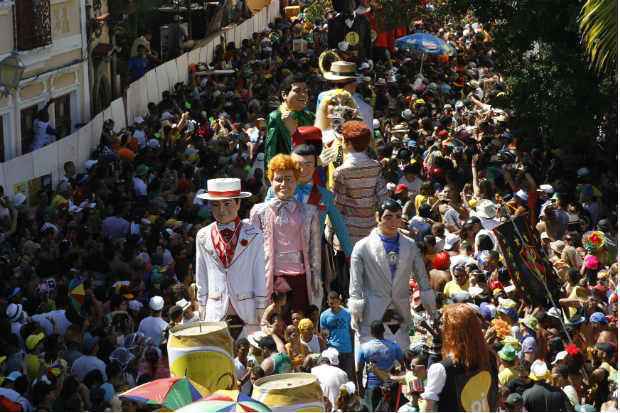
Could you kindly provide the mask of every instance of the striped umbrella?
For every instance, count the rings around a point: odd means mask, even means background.
[[[203,399],[188,405],[176,411],[179,412],[187,413],[210,412],[268,412],[272,410],[269,407],[262,403],[253,399],[246,395],[236,390],[218,390]]]
[[[119,395],[119,397],[139,403],[158,408],[163,408],[172,411],[180,408],[204,397],[209,392],[204,387],[188,378],[184,377],[170,377],[156,380],[146,383],[131,389]]]

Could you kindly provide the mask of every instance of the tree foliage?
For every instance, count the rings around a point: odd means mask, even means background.
[[[591,63],[598,72],[604,72],[612,74],[616,73],[618,41],[617,8],[617,0],[587,0],[582,9],[579,21],[581,30],[583,35],[582,40],[590,59]]]
[[[576,147],[587,150],[597,133],[602,120],[606,117],[610,118],[617,109],[616,77],[604,77],[590,69],[581,45],[578,19],[581,9],[581,1],[574,0],[451,0],[446,5],[451,16],[472,14],[489,29],[493,37],[494,59],[498,71],[504,75],[508,88],[508,102],[514,112],[514,117],[523,137],[535,141],[543,140],[553,146]],[[617,131],[613,139],[617,141]]]

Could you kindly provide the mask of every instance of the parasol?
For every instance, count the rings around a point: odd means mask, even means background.
[[[78,315],[82,315],[82,307],[85,301],[86,295],[86,290],[83,281],[80,277],[74,277],[70,282],[68,286],[69,296],[69,301],[71,305]]]
[[[217,390],[209,396],[203,399],[188,405],[176,411],[186,413],[203,412],[267,412],[272,410],[269,407],[236,390]]]
[[[440,55],[454,56],[456,53],[456,49],[440,38],[431,34],[423,32],[417,32],[419,33],[412,34],[398,38],[395,42],[395,46],[399,49],[409,50],[423,53],[422,54],[422,63],[420,69],[420,74],[422,71],[422,67],[424,58],[427,54],[429,55],[442,56]]]
[[[175,410],[202,398],[208,391],[204,387],[188,378],[184,377],[170,377],[156,380],[146,383],[131,389],[119,395],[119,397],[141,404],[144,404],[155,407],[161,407],[170,410]]]

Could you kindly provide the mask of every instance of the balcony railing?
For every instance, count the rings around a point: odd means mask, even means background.
[[[15,43],[18,50],[29,50],[47,45],[52,42],[52,37],[50,13],[50,0],[19,0],[15,2]]]

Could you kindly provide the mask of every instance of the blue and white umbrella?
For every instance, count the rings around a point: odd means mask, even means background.
[[[440,38],[431,34],[423,32],[419,32],[414,34],[409,35],[396,39],[395,46],[400,49],[416,51],[426,54],[433,55],[444,55],[453,56],[457,51],[450,45]]]

